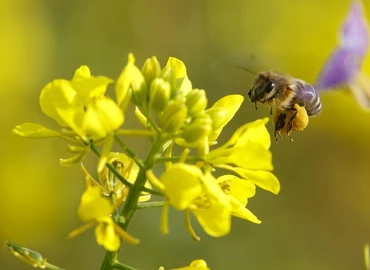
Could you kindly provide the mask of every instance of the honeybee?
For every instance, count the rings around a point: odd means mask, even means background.
[[[252,86],[247,93],[257,110],[257,102],[269,105],[271,107],[270,114],[273,114],[273,121],[275,128],[275,137],[276,141],[282,138],[281,133],[285,133],[292,142],[291,131],[302,131],[307,125],[309,120],[309,116],[316,116],[321,112],[322,108],[320,97],[312,86],[308,83],[300,79],[297,79],[285,74],[282,74],[270,71],[265,71],[257,74]]]

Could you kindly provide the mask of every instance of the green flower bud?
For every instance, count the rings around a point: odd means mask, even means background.
[[[184,127],[183,132],[183,136],[182,136],[185,140],[186,142],[193,143],[200,140],[204,139],[211,132],[212,128],[212,120],[211,118],[208,114],[204,113],[198,116],[192,120],[189,124]]]
[[[177,99],[180,97],[184,97],[192,90],[192,86],[191,83],[186,74],[187,72],[185,64],[180,60],[176,58],[172,57],[170,57],[163,71],[162,72],[167,69],[171,69],[172,73],[172,77],[170,82],[172,88],[171,99]]]
[[[182,78],[177,80],[177,88],[179,92],[183,94],[183,96],[185,96],[192,91],[192,84],[188,77],[189,76],[186,76]]]
[[[43,269],[46,267],[46,259],[38,252],[18,245],[9,241],[5,241],[5,246],[7,246],[10,252],[24,262],[34,267],[37,267]]]
[[[207,106],[207,102],[206,94],[204,90],[197,89],[193,89],[186,97],[186,104],[189,110],[188,114],[190,115],[188,116],[193,116],[200,113],[204,111]]]
[[[155,56],[152,57],[147,59],[144,64],[142,69],[142,73],[145,79],[148,86],[149,86],[154,79],[158,77],[161,71],[161,69],[160,64]]]
[[[159,116],[159,125],[164,131],[169,132],[174,132],[182,128],[187,117],[188,110],[187,107],[184,102],[180,101],[181,100],[177,100],[169,103],[162,113]]]
[[[155,78],[152,82],[150,86],[150,93],[149,91],[150,99],[150,104],[153,109],[157,111],[163,111],[170,99],[171,92],[171,88],[170,83],[161,78]]]
[[[129,98],[134,104],[139,105],[146,101],[147,95],[147,87],[145,79],[143,75],[140,70],[136,67],[135,63],[135,59],[133,54],[129,54],[128,58],[128,62],[116,82],[115,89],[117,100],[117,104],[122,108],[127,107],[127,103],[126,99]],[[132,97],[130,91],[130,87],[132,90]]]
[[[166,81],[170,83],[172,91],[173,90],[174,90],[176,86],[176,79],[175,74],[172,68],[168,67],[164,67],[160,75],[160,78],[162,78]],[[171,95],[172,97],[172,94]]]
[[[176,58],[172,57],[169,57],[168,62],[167,61],[166,67],[168,67],[172,69],[175,74],[175,77],[176,79],[185,77],[187,72],[185,64],[180,60]]]

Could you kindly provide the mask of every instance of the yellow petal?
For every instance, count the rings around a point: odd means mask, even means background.
[[[222,98],[215,103],[211,108],[211,109],[218,108],[222,109],[223,114],[222,121],[218,125],[216,129],[214,129],[209,137],[210,142],[211,141],[215,141],[218,137],[224,127],[234,116],[239,109],[244,99],[243,96],[239,95],[229,95]]]
[[[136,238],[135,238],[129,234],[129,233],[124,230],[119,226],[112,221],[113,223],[114,228],[117,235],[121,237],[124,241],[130,244],[131,244],[135,245],[140,243],[140,240]]]
[[[91,76],[90,69],[86,66],[82,66],[76,70],[71,83],[72,87],[76,90],[76,99],[81,103],[85,105],[91,102],[92,98],[102,97],[105,93],[108,85],[113,82],[113,80],[104,76]]]
[[[65,159],[61,158],[60,159],[60,165],[63,166],[71,166],[79,163],[83,160],[87,153],[88,152],[83,152],[85,153],[80,153],[70,158]]]
[[[247,142],[241,147],[227,148],[221,147],[210,152],[208,157],[211,164],[216,166],[219,164],[231,164],[243,168],[247,169],[260,170],[266,170],[270,171],[273,170],[272,159],[272,153],[260,144],[256,144],[251,142]],[[223,152],[224,148],[226,150],[224,154]]]
[[[201,170],[197,167],[193,165],[181,164],[174,164],[170,169],[163,173],[160,179],[165,187],[165,192],[168,197],[175,208],[181,210],[186,209],[195,198],[199,197],[202,192],[202,179],[204,176]]]
[[[214,202],[207,208],[202,208],[192,209],[192,211],[196,217],[198,221],[205,231],[208,234],[214,237],[220,237],[225,235],[229,233],[231,225],[231,208],[229,204],[224,204],[220,202]]]
[[[129,88],[132,87],[132,95],[133,101],[137,103],[142,102],[146,99],[146,84],[145,79],[143,75],[139,69],[135,65],[135,60],[134,55],[130,53],[128,58],[128,62],[117,80],[115,87],[116,98],[118,106],[124,105],[126,98],[131,97],[129,94]]]
[[[254,223],[260,224],[261,222],[252,212],[243,205],[235,198],[231,196],[229,198],[231,203],[232,211],[232,215],[240,218],[248,220]]]
[[[58,79],[60,80],[55,80],[48,84],[42,89],[39,100],[41,108],[44,114],[55,120],[59,126],[64,127],[69,127],[69,124],[60,115],[59,111],[63,111],[75,107],[75,100],[76,92],[71,85],[69,81]]]
[[[111,204],[110,204],[109,200],[101,196],[101,189],[97,185],[93,187],[88,187],[82,196],[78,210],[78,215],[81,220],[86,222],[91,220],[98,219],[104,217],[109,217],[112,210]]]
[[[90,103],[92,99],[97,98],[103,97],[106,91],[109,84],[113,82],[113,80],[107,77],[103,76],[93,76],[89,78],[77,79],[73,79],[71,82],[72,87],[75,89],[76,93],[76,97],[77,101],[85,105],[89,104]]]
[[[275,175],[270,172],[261,170],[251,170],[240,168],[234,167],[227,165],[218,165],[217,167],[226,169],[232,171],[236,173],[245,179],[250,181],[261,188],[271,192],[275,194],[278,194],[280,190],[280,184],[278,179]]]
[[[175,77],[176,79],[180,78],[185,77],[187,72],[185,64],[180,60],[176,58],[172,57],[169,57],[168,61],[166,65],[166,67],[167,67],[171,68],[174,72],[175,73]]]
[[[124,116],[121,110],[114,101],[108,98],[100,98],[93,104],[88,107],[83,117],[82,121],[84,133],[96,139],[105,138],[107,134],[111,133],[119,128],[123,124],[124,120]]]
[[[230,139],[225,145],[225,147],[229,147],[234,145],[237,146],[241,146],[248,142],[252,142],[257,144],[261,144],[265,149],[269,149],[271,142],[270,136],[265,126],[269,119],[267,118],[263,118],[250,123],[246,123],[246,124],[237,129]]]
[[[190,265],[189,266],[173,269],[170,270],[210,270],[207,266],[206,262],[204,260],[200,259],[192,261]]]
[[[93,187],[99,187],[101,191],[100,192],[105,195],[109,195],[109,193],[105,190],[104,189],[98,182],[93,179],[93,178],[85,168],[81,162],[80,167],[80,168],[85,180],[85,185],[86,189]]]
[[[79,67],[75,72],[72,80],[76,81],[77,80],[82,79],[89,78],[91,77],[91,73],[89,67],[85,65],[83,65]]]
[[[68,239],[74,238],[75,237],[81,234],[89,229],[96,224],[95,220],[94,222],[91,222],[80,227],[76,229],[70,233],[68,235]]]
[[[233,197],[238,201],[244,206],[247,204],[247,200],[255,195],[255,190],[256,188],[254,184],[250,181],[243,179],[233,175],[224,175],[218,178],[217,177],[217,181],[222,188],[226,184],[228,187],[226,194]]]
[[[56,137],[60,137],[61,135],[60,133],[49,129],[39,124],[33,123],[25,123],[18,125],[11,131],[15,134],[22,137],[35,138],[45,138]]]
[[[113,145],[114,140],[114,136],[113,135],[109,135],[105,140],[98,163],[97,168],[98,175],[102,172],[105,167],[109,157],[109,154]]]
[[[106,222],[102,222],[97,225],[95,229],[95,234],[97,243],[102,246],[109,251],[116,251],[119,249],[120,245],[120,240],[119,236],[115,233],[115,229],[113,223],[113,222],[110,218],[110,221]]]
[[[135,115],[141,124],[146,128],[148,127],[148,122],[146,117],[142,113],[138,107],[135,107],[135,112],[134,110]]]

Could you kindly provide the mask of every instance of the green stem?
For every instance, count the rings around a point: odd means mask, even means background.
[[[160,129],[150,116],[150,114],[147,108],[143,107],[140,107],[140,110],[142,113],[147,119],[147,120],[151,126],[156,132],[158,134],[160,134],[161,130]]]
[[[170,157],[159,157],[155,159],[155,163],[164,162],[176,162],[180,160],[181,156],[174,156]],[[189,156],[186,158],[186,162],[194,162],[203,161],[203,159],[201,157],[197,156]]]
[[[106,165],[109,170],[126,186],[131,187],[132,185],[132,183],[128,182],[129,181],[125,179],[111,164],[107,162]],[[99,157],[100,157],[100,153],[97,149],[93,143],[92,144],[91,142],[90,147],[95,154]]]
[[[137,207],[140,195],[144,188],[146,180],[146,171],[154,166],[154,161],[157,156],[161,154],[163,146],[169,138],[163,138],[159,132],[158,135],[155,137],[149,152],[146,159],[144,163],[146,167],[141,167],[134,185],[132,185],[129,192],[125,203],[122,209],[121,214],[124,218],[125,222],[122,226],[123,230],[127,230],[129,224]],[[99,270],[110,270],[116,261],[118,254],[119,250],[115,251],[116,252],[106,251]]]
[[[54,265],[47,262],[45,263],[45,267],[46,269],[55,270],[65,270],[59,267]]]
[[[110,163],[106,163],[107,168],[126,186],[131,187],[133,186],[133,184],[129,182],[113,167]],[[164,196],[163,195],[163,193],[159,191],[144,187],[142,187],[142,191],[148,192],[154,195]],[[97,149],[93,143],[92,144],[91,142],[90,147],[95,154],[99,157],[100,157],[100,153]]]
[[[144,167],[143,161],[123,142],[117,135],[115,135],[115,139],[124,151],[128,154],[130,158],[132,158],[135,162],[140,168]]]
[[[126,202],[120,214],[125,217],[125,225],[123,229],[127,229],[129,223],[136,209],[139,198],[142,190],[146,181],[146,171],[150,169],[154,166],[154,161],[157,156],[162,152],[162,147],[166,140],[162,138],[160,133],[154,140],[151,148],[145,161],[145,168],[141,168],[139,172],[136,180],[129,193],[127,197]]]
[[[117,262],[116,262],[112,265],[112,269],[130,270],[137,270],[137,269],[121,263]]]
[[[156,201],[152,202],[146,202],[138,203],[137,208],[138,209],[145,209],[150,208],[161,207],[166,203],[163,201]]]
[[[126,136],[139,137],[148,137],[155,136],[155,132],[150,130],[134,130],[120,129],[116,131],[117,136],[118,135]]]
[[[108,270],[112,269],[112,268],[116,261],[118,255],[118,251],[114,252],[108,251],[106,251],[104,255],[103,260],[100,266],[100,270]]]

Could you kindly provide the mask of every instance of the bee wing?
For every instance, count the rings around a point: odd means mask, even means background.
[[[312,85],[300,79],[294,79],[294,84],[289,87],[296,92],[296,96],[300,99],[305,100],[311,100],[314,95],[316,94],[315,90]]]
[[[367,110],[370,110],[370,78],[364,74],[365,73],[359,72],[352,81],[348,83],[349,87],[350,90],[355,97],[360,106]]]

